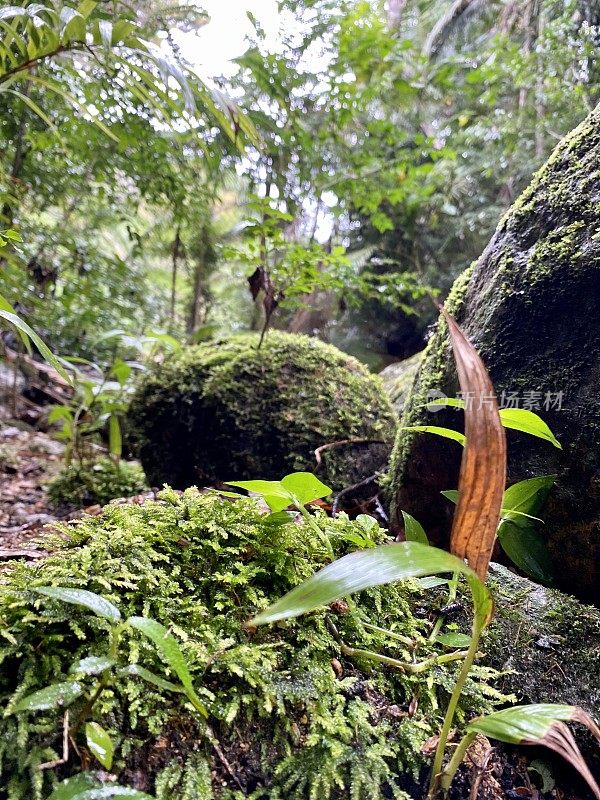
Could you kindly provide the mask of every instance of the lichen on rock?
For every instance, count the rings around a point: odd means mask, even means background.
[[[395,433],[396,417],[379,379],[355,359],[311,337],[270,331],[259,350],[257,335],[242,335],[186,348],[144,376],[132,400],[129,418],[131,432],[148,478],[154,486],[166,482],[180,489],[194,484],[209,485],[230,479],[279,479],[288,472],[316,469],[315,449],[325,444],[338,443],[323,452],[320,477],[334,488],[348,487],[385,466]],[[346,440],[361,440],[353,444],[342,444]]]

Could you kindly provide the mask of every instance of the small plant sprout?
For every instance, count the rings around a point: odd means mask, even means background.
[[[92,718],[96,704],[105,690],[110,690],[119,675],[133,675],[165,691],[184,695],[204,722],[208,717],[207,708],[194,687],[188,664],[175,637],[162,625],[152,618],[135,616],[123,620],[120,610],[107,599],[95,593],[81,589],[53,586],[33,587],[33,593],[52,600],[83,607],[105,622],[107,627],[107,648],[105,654],[85,657],[71,665],[69,678],[36,691],[17,700],[10,713],[23,714],[54,709],[67,709],[65,716],[65,745],[63,759],[43,766],[50,768],[69,761],[69,741],[78,753],[77,737],[82,729],[89,754],[107,770],[111,769],[116,748],[110,735],[101,724]],[[124,632],[136,630],[153,644],[159,656],[179,682],[172,682],[138,664],[122,665],[121,643]],[[87,776],[78,775],[60,785],[51,796],[55,800],[91,800],[95,798],[149,798],[146,794],[118,786],[103,787],[100,795],[97,782],[86,784]],[[68,709],[80,699],[78,712],[69,726]]]
[[[318,479],[312,472],[298,472],[287,475],[280,481],[255,480],[243,481],[229,481],[228,485],[244,489],[249,492],[262,496],[273,514],[277,514],[292,506],[300,512],[307,523],[314,531],[327,550],[328,554],[333,558],[334,554],[329,538],[319,526],[315,518],[306,508],[306,504],[329,495],[332,490]]]
[[[465,409],[465,446],[461,468],[456,510],[451,537],[451,553],[429,546],[423,528],[410,515],[405,515],[407,541],[382,545],[348,554],[326,566],[250,620],[249,625],[256,626],[296,617],[327,605],[338,599],[369,588],[404,579],[450,574],[451,593],[455,592],[459,577],[464,578],[471,592],[473,613],[471,637],[460,641],[469,648],[460,654],[462,662],[448,704],[433,761],[428,797],[432,800],[442,792],[447,794],[457,770],[477,733],[513,744],[544,744],[559,753],[578,769],[599,799],[600,792],[565,722],[572,721],[582,723],[600,740],[600,730],[587,714],[579,708],[563,705],[539,705],[517,706],[476,719],[467,724],[462,738],[450,757],[447,751],[450,733],[456,724],[455,713],[466,681],[477,654],[482,634],[493,618],[494,602],[485,581],[493,547],[501,520],[513,521],[527,504],[523,499],[534,487],[516,490],[509,498],[509,508],[505,508],[506,445],[504,430],[495,400],[471,409]],[[455,321],[445,312],[462,392],[493,398],[493,388],[482,361]],[[279,503],[291,502],[278,491]],[[253,490],[250,481],[236,484]]]

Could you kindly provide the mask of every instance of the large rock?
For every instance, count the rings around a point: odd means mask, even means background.
[[[570,135],[562,141],[526,191],[505,216],[481,258],[457,280],[447,304],[483,357],[498,393],[518,393],[522,407],[529,398],[563,444],[562,452],[529,436],[508,431],[510,481],[551,473],[559,475],[545,514],[547,536],[559,586],[583,598],[597,602],[600,598],[600,221],[600,114],[597,109]],[[447,541],[452,510],[439,491],[456,487],[461,453],[458,445],[433,436],[399,433],[394,452],[389,486],[393,524],[399,527],[402,508],[416,516],[439,543]],[[455,396],[458,386],[445,325],[441,322],[427,349],[402,424],[461,425],[460,412],[445,409],[434,417],[423,407],[429,391],[436,389]]]
[[[257,335],[243,335],[182,349],[144,376],[132,400],[129,417],[130,432],[151,485],[167,483],[177,488],[237,479],[278,479],[292,471],[317,469],[315,449],[324,446],[319,474],[334,490],[351,485],[385,467],[395,434],[396,418],[380,380],[355,359],[327,344],[306,336],[270,331],[259,350]]]

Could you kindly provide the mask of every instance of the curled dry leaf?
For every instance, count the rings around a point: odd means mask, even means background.
[[[465,413],[465,427],[466,441],[461,464],[459,484],[459,500],[453,523],[451,538],[451,552],[466,560],[481,580],[485,580],[498,528],[506,479],[506,441],[504,429],[500,420],[494,389],[484,364],[471,343],[451,315],[441,309],[448,325],[461,390],[464,396],[473,401],[466,404]]]

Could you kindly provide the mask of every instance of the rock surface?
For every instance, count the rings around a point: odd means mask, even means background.
[[[543,416],[562,444],[562,451],[524,434],[508,431],[509,482],[552,473],[558,476],[543,517],[558,586],[588,601],[600,601],[600,338],[600,169],[600,111],[596,111],[558,145],[552,156],[504,218],[480,259],[457,280],[446,303],[482,356],[501,401],[516,397],[521,408],[528,407]],[[457,487],[461,452],[458,444],[432,436],[399,432],[393,456],[389,487],[393,526],[400,527],[401,508],[416,516],[437,543],[447,543],[452,510],[439,491]],[[461,426],[461,412],[445,409],[434,416],[424,408],[428,393],[434,389],[455,397],[458,387],[445,324],[441,323],[428,346],[402,421],[405,426],[425,423],[453,427]]]

